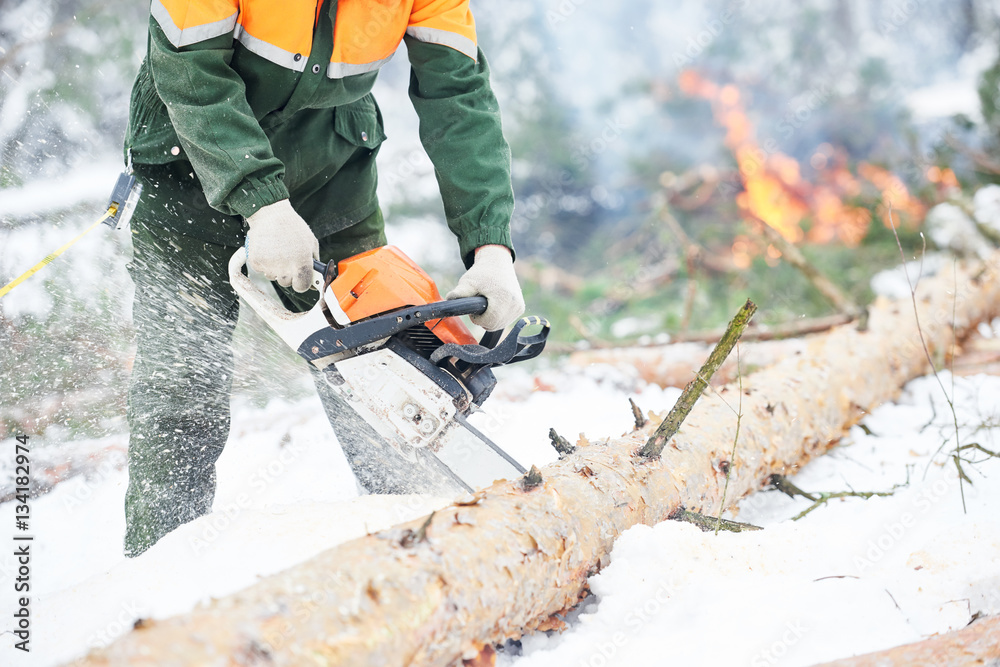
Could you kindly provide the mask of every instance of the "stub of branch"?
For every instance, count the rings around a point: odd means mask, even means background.
[[[543,481],[542,475],[539,469],[533,465],[531,469],[525,475],[522,479],[521,484],[522,488],[527,491],[535,488],[541,485]]]
[[[648,422],[641,410],[631,397],[629,400],[634,420],[636,430],[642,429]]]
[[[561,458],[571,454],[576,450],[576,446],[569,442],[568,440],[557,433],[554,428],[550,428],[548,436],[549,435],[550,442]]]
[[[776,474],[771,476],[768,481],[768,484],[777,490],[781,491],[791,498],[795,498],[796,496],[800,496],[814,502],[817,500],[817,497],[801,489],[788,480],[785,476]]]
[[[654,458],[660,455],[667,442],[676,434],[684,420],[690,412],[717,370],[722,364],[735,346],[758,308],[749,298],[744,305],[729,324],[724,335],[701,368],[697,376],[686,387],[669,413],[638,454],[644,457]]]
[[[403,535],[400,539],[400,546],[408,548],[420,543],[425,542],[427,538],[427,530],[434,518],[436,512],[432,511],[417,531],[413,531],[408,529],[403,531]]]

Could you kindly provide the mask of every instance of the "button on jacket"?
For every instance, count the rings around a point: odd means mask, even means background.
[[[264,206],[288,197],[319,237],[344,229],[373,214],[377,207],[375,155],[385,137],[380,113],[371,92],[378,71],[405,41],[411,66],[409,95],[420,120],[420,138],[435,168],[449,226],[456,235],[467,266],[476,247],[489,244],[510,245],[509,222],[513,208],[509,149],[503,137],[497,102],[490,87],[488,66],[476,40],[475,24],[467,0],[152,0],[148,49],[133,88],[125,149],[138,167],[189,160],[211,207],[224,214],[212,223],[216,229],[190,229],[191,235],[209,240],[243,234],[232,227]]]

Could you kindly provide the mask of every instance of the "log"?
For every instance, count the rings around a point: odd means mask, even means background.
[[[572,359],[589,355],[600,355],[607,352],[619,353],[625,351],[630,353],[650,349],[661,349],[667,346],[682,343],[716,343],[723,337],[724,329],[697,331],[664,336],[665,343],[648,336],[630,340],[608,341],[596,339],[587,332],[580,332],[584,340],[573,343],[551,343],[546,346],[546,351],[561,354],[570,354]],[[775,325],[762,325],[749,327],[741,339],[743,342],[760,341],[792,342],[799,337],[828,331],[836,326],[854,321],[854,316],[842,314],[836,314],[814,318],[802,319]]]
[[[981,619],[959,630],[887,650],[826,663],[816,667],[893,667],[901,665],[947,665],[951,667],[981,667],[1000,664],[1000,615]]]
[[[702,343],[685,343],[679,344],[581,351],[575,352],[568,357],[568,363],[584,368],[593,364],[606,364],[614,366],[633,366],[643,381],[663,387],[683,387],[694,378],[698,368],[709,356],[712,347]],[[745,338],[754,332],[754,327],[749,327],[740,343],[742,373],[746,375],[749,369],[758,369],[773,365],[790,356],[801,354],[808,348],[808,340],[800,338],[778,341],[754,342],[747,343]],[[738,374],[736,355],[731,355],[717,371],[712,380],[713,386],[719,386],[736,381]]]
[[[764,486],[772,474],[786,474],[824,451],[869,410],[897,396],[905,382],[928,371],[910,302],[873,304],[867,332],[847,324],[811,341],[806,352],[743,378],[742,427],[734,450],[736,421],[730,406],[739,388],[730,385],[705,396],[657,459],[635,455],[653,431],[655,422],[622,437],[578,446],[575,452],[540,470],[541,482],[527,489],[520,480],[500,482],[422,519],[340,545],[245,590],[171,619],[151,621],[82,661],[86,665],[226,665],[230,664],[419,665],[450,665],[531,630],[557,626],[552,617],[577,603],[589,577],[605,564],[616,538],[632,525],[662,522],[681,507],[704,514],[717,514],[728,470],[730,503]],[[999,255],[985,267],[963,266],[954,284],[951,275],[921,282],[917,303],[924,334],[933,353],[951,345],[953,329],[961,336],[1000,310],[1000,280],[995,270]]]

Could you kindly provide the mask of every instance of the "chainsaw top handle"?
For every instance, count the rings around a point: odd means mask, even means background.
[[[481,315],[487,308],[487,299],[482,296],[467,297],[402,308],[350,324],[341,328],[333,328],[321,311],[323,300],[307,313],[292,313],[284,309],[275,299],[266,297],[242,272],[247,254],[241,248],[231,259],[229,269],[231,285],[305,360],[315,361],[373,343],[430,321],[466,315]],[[521,318],[504,340],[502,331],[486,332],[478,345],[443,345],[449,356],[477,365],[499,365],[534,357],[541,352],[549,329],[548,321],[538,318]],[[336,275],[336,265],[313,262],[317,275],[314,285],[322,293]],[[541,324],[544,331],[533,336],[520,336],[521,329],[530,324]],[[440,355],[437,363],[444,360]]]

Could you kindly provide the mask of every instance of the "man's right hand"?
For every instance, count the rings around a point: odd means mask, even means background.
[[[277,281],[279,285],[292,288],[297,292],[308,291],[312,281],[314,259],[319,260],[319,243],[309,226],[293,209],[288,198],[264,207],[246,219],[250,228],[247,237],[248,264],[250,268],[263,274],[267,279]]]

